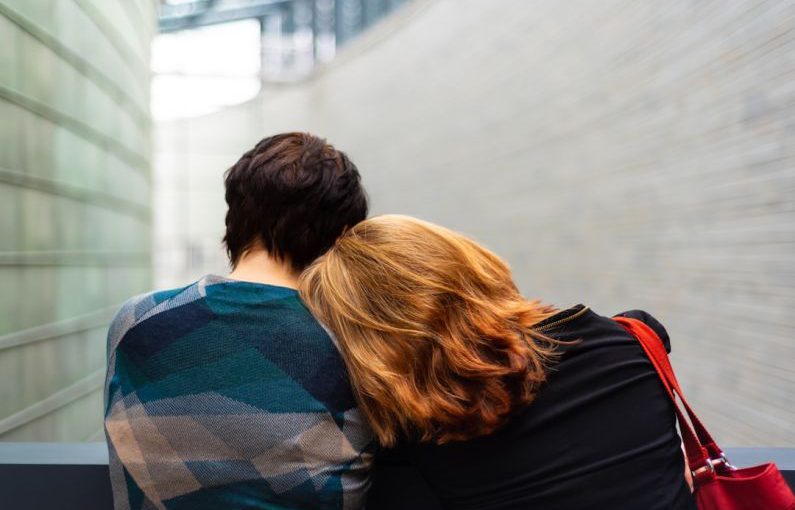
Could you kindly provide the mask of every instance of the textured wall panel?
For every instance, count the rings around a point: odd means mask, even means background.
[[[778,1],[554,1],[418,0],[349,47],[314,79],[298,88],[265,90],[259,99],[212,116],[160,126],[156,162],[163,187],[156,196],[156,208],[172,211],[167,222],[158,226],[158,272],[169,285],[225,268],[219,244],[223,230],[222,171],[263,135],[286,129],[315,130],[349,152],[363,172],[375,211],[409,213],[465,231],[508,258],[525,293],[564,306],[583,301],[605,315],[636,307],[653,312],[668,328],[673,338],[674,360],[689,395],[719,438],[728,445],[795,445],[795,313],[795,3]],[[189,204],[177,212],[177,196]]]
[[[101,371],[104,366],[105,330],[115,308],[127,297],[148,290],[151,284],[151,207],[149,87],[149,42],[156,25],[155,4],[152,0],[0,0],[0,233],[0,440],[77,441],[96,438],[101,426]]]

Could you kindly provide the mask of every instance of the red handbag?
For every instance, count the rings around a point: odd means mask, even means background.
[[[732,466],[686,401],[674,373],[662,342],[656,333],[642,321],[623,317],[614,317],[616,321],[638,340],[658,374],[674,406],[682,437],[686,455],[693,476],[695,501],[699,510],[795,510],[795,496],[775,464],[771,463],[740,469]],[[678,396],[689,418],[688,422],[677,401]]]

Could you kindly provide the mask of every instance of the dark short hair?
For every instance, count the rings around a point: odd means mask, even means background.
[[[294,270],[300,271],[330,248],[345,230],[366,218],[368,207],[367,197],[357,168],[347,156],[319,137],[306,133],[291,132],[264,138],[225,173],[225,197],[228,207],[225,222],[227,230],[223,239],[233,268],[247,251],[259,244],[274,257],[289,263]]]

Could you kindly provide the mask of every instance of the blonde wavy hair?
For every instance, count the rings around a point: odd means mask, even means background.
[[[503,425],[514,411],[530,403],[545,378],[547,363],[554,358],[556,342],[532,330],[533,325],[557,311],[552,307],[522,297],[515,286],[508,265],[495,254],[466,237],[445,228],[407,216],[387,215],[367,219],[347,231],[327,253],[309,266],[300,279],[300,293],[310,310],[337,336],[358,401],[381,445],[392,446],[400,438],[440,444],[489,434]]]

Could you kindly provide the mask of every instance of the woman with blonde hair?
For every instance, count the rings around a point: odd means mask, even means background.
[[[380,444],[368,509],[439,507],[454,509],[693,509],[671,403],[640,346],[620,325],[582,305],[560,310],[536,300],[524,299],[517,289],[505,261],[463,235],[411,217],[390,215],[372,218],[354,226],[301,275],[300,293],[311,310],[337,337],[358,400]],[[665,329],[647,313],[637,311],[621,314],[642,320],[652,327],[670,350]]]

